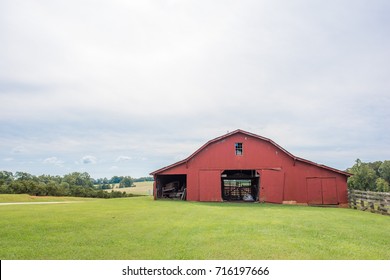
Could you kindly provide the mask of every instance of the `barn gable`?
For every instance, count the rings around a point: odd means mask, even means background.
[[[278,203],[285,201],[294,201],[298,203],[321,204],[335,204],[346,203],[346,178],[351,174],[300,158],[293,155],[271,140],[242,130],[237,130],[209,141],[184,160],[162,168],[151,173],[155,178],[155,197],[175,197],[189,200],[208,201],[239,200],[251,200]]]

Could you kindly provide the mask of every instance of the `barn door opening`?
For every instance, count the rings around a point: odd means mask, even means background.
[[[226,201],[247,201],[249,202],[258,201],[259,195],[259,174],[254,170],[225,170],[221,175],[222,199]]]
[[[186,198],[186,183],[187,179],[185,174],[176,174],[174,175],[157,175],[156,180],[156,186],[157,198],[168,198],[185,200]]]

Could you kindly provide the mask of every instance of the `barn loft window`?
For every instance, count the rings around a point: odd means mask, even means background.
[[[238,155],[242,155],[243,153],[243,147],[242,143],[235,143],[235,154]]]

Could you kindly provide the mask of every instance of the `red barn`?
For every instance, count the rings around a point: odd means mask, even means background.
[[[276,203],[291,203],[321,205],[338,205],[347,203],[347,179],[350,174],[345,172],[300,158],[293,155],[271,140],[264,137],[240,130],[237,130],[209,141],[186,159],[152,172],[155,180],[154,187],[154,193],[155,199],[167,197],[186,199],[192,201],[256,201]]]

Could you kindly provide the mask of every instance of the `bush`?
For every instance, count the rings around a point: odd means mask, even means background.
[[[381,192],[388,192],[390,191],[390,187],[388,182],[384,179],[382,178],[378,178],[376,181],[376,191]]]

